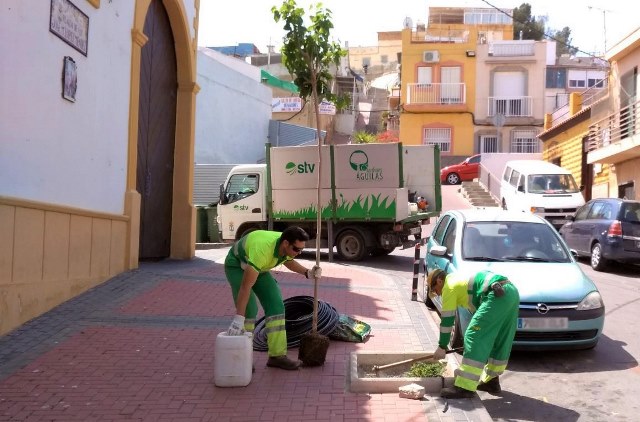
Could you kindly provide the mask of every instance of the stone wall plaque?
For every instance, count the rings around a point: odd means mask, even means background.
[[[60,38],[72,47],[87,57],[88,43],[89,17],[68,0],[51,0],[50,19],[50,31]]]

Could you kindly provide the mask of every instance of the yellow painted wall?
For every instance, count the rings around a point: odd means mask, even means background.
[[[543,160],[550,162],[559,157],[561,158],[561,163],[562,167],[570,171],[578,185],[582,185],[582,145],[583,139],[588,133],[591,120],[586,120],[576,124],[551,138],[545,138],[543,145]],[[602,165],[602,171],[594,175],[593,185],[607,183],[609,176],[609,165]]]
[[[0,291],[0,334],[3,334],[71,298],[126,270],[125,249],[129,219],[124,216],[107,214],[5,197],[0,197]]]
[[[472,113],[475,103],[475,88],[476,72],[475,57],[466,57],[466,50],[473,50],[476,43],[476,33],[470,34],[468,43],[429,43],[412,40],[412,33],[409,28],[402,31],[402,43],[401,95],[400,134],[400,140],[407,145],[422,144],[423,128],[435,124],[439,126],[452,128],[452,151],[441,155],[472,155],[474,143],[474,129],[472,117]],[[407,84],[417,82],[417,65],[422,64],[423,54],[427,50],[438,50],[440,58],[439,63],[435,65],[434,74],[439,73],[439,68],[444,65],[454,64],[462,67],[462,80],[466,86],[466,100],[464,105],[440,105],[418,106],[411,107],[405,104],[407,96]]]

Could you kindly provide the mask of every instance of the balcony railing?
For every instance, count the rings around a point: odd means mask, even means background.
[[[407,104],[464,104],[466,100],[466,83],[438,83],[422,84],[412,83],[407,85]]]
[[[525,117],[532,116],[532,97],[488,97],[488,116],[494,116],[498,114],[502,114],[506,117]]]
[[[535,46],[534,41],[497,41],[489,43],[488,54],[494,57],[508,57],[531,56],[535,56]]]
[[[588,151],[594,151],[617,143],[640,133],[640,101],[636,101],[631,104],[623,108],[617,113],[612,114],[589,126],[589,135]]]

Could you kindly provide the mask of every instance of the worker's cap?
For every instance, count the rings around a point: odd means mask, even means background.
[[[429,286],[430,290],[433,290],[434,285],[436,281],[444,272],[443,270],[438,268],[429,273],[427,279],[427,285]]]

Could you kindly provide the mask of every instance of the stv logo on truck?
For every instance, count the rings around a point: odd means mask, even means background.
[[[305,162],[297,164],[293,162],[288,162],[285,167],[285,170],[289,175],[313,173],[315,168],[315,164],[309,163]]]

